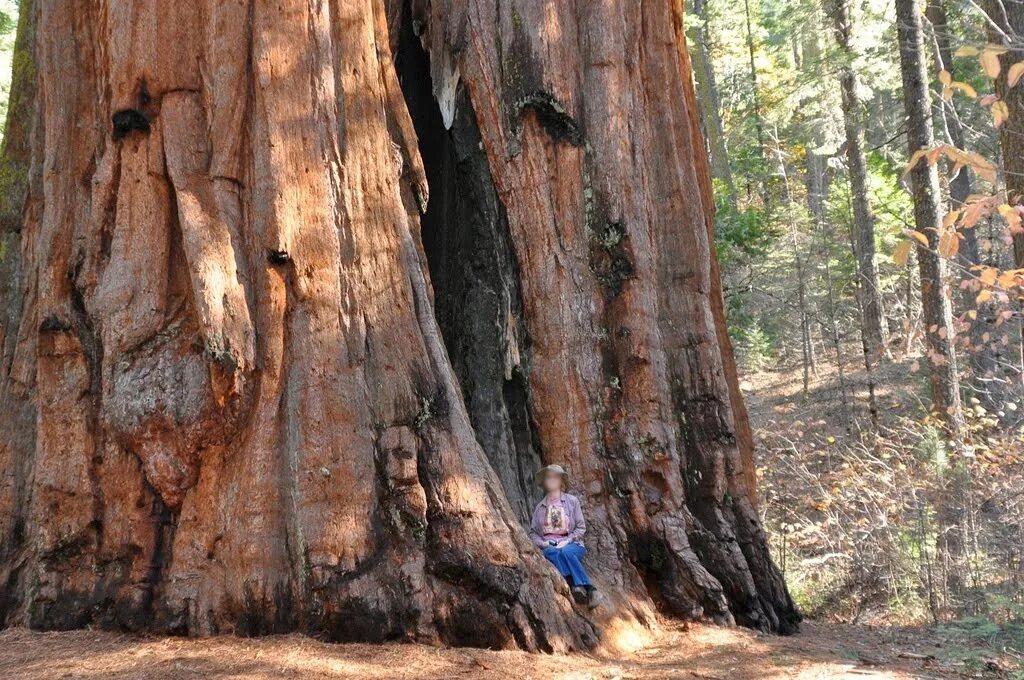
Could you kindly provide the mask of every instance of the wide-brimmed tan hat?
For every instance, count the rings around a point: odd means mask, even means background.
[[[553,464],[542,468],[535,473],[535,480],[539,485],[543,486],[543,482],[544,478],[547,473],[552,473],[561,475],[566,486],[568,486],[569,476],[566,470],[561,465]]]

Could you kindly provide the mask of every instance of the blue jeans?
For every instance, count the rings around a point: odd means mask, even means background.
[[[590,580],[582,564],[582,559],[586,551],[583,545],[576,543],[570,543],[563,548],[547,547],[543,550],[544,556],[558,569],[559,573],[569,581],[570,586],[592,587]]]

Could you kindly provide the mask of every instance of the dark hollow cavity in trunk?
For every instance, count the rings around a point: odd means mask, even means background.
[[[525,523],[539,495],[533,483],[533,473],[541,464],[539,445],[531,421],[527,384],[529,341],[522,313],[518,266],[512,246],[505,209],[495,189],[470,97],[463,91],[459,92],[452,129],[446,129],[433,93],[428,56],[414,32],[411,20],[403,21],[395,63],[405,98],[412,117],[431,195],[426,212],[421,217],[421,232],[433,289],[435,313],[452,363],[463,392],[476,437],[498,475],[510,504]]]

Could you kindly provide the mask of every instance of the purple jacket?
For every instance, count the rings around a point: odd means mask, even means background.
[[[565,538],[574,543],[582,544],[582,539],[586,530],[586,525],[580,502],[575,496],[562,492],[561,499],[565,512],[565,518],[568,534]],[[549,545],[543,535],[543,528],[547,513],[547,503],[546,498],[541,500],[534,509],[529,533],[532,541],[538,548],[544,548]]]

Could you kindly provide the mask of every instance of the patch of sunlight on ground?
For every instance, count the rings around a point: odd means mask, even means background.
[[[605,637],[604,645],[613,653],[620,654],[632,654],[651,644],[654,640],[654,636],[651,630],[643,626],[634,620],[615,619],[606,628],[604,633]]]

